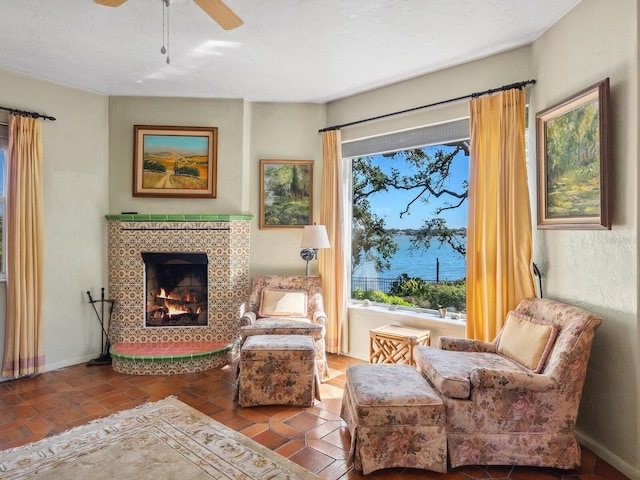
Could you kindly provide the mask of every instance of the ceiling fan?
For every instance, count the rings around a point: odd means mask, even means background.
[[[197,5],[225,30],[230,30],[238,27],[243,24],[243,20],[239,17],[224,3],[220,0],[193,0]],[[105,6],[114,7],[118,7],[125,3],[128,0],[94,0],[95,3]],[[171,0],[162,0],[168,5]]]

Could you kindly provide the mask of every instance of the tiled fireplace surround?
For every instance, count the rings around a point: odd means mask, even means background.
[[[249,277],[250,216],[239,215],[108,215],[108,294],[115,302],[109,330],[113,368],[121,373],[136,374],[163,374],[196,372],[226,364],[234,341],[238,338],[239,326],[238,309],[248,291]],[[145,305],[144,264],[141,252],[194,253],[206,253],[208,264],[208,326],[179,326],[145,327]]]

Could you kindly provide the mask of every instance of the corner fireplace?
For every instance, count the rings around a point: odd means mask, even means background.
[[[108,278],[109,294],[115,301],[108,332],[114,369],[120,373],[140,375],[165,375],[197,372],[227,364],[239,335],[238,308],[247,295],[249,285],[250,215],[188,214],[123,214],[108,216]],[[177,316],[171,314],[167,305],[178,304],[182,313]]]
[[[140,252],[145,266],[145,327],[196,326],[208,326],[208,307],[207,256],[205,252],[186,253],[182,252]]]

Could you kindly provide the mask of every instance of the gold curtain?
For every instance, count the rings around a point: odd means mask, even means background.
[[[534,278],[531,271],[532,259],[530,202],[527,182],[525,148],[525,93],[523,89],[512,89],[492,96],[485,96],[470,100],[471,126],[471,168],[469,182],[469,219],[467,247],[467,337],[487,341],[493,340],[501,328],[507,313],[523,298],[535,296]]]
[[[5,341],[2,375],[6,377],[17,377],[40,372],[44,366],[44,360],[42,304],[42,280],[43,244],[42,235],[43,211],[42,188],[42,155],[41,124],[37,119],[18,116],[10,116],[8,178],[6,222],[8,255],[6,256],[7,276],[7,307]]]
[[[344,269],[345,269],[342,227],[343,219],[343,201],[342,184],[343,170],[341,154],[341,134],[339,130],[323,132],[322,140],[323,146],[323,158],[322,181],[320,212],[320,224],[325,225],[331,246],[329,249],[320,249],[319,254],[319,275],[322,280],[324,304],[328,320],[325,336],[326,344],[326,350],[331,353],[339,353],[343,334],[342,330],[347,316]]]

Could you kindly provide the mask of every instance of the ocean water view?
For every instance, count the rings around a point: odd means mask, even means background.
[[[461,279],[466,277],[466,259],[456,252],[447,244],[440,245],[439,241],[432,241],[428,250],[411,251],[410,246],[411,237],[407,235],[395,235],[394,240],[398,246],[398,250],[391,260],[391,269],[381,272],[376,272],[372,263],[364,264],[356,269],[353,273],[353,277],[362,277],[372,279],[378,278],[385,279],[394,279],[405,272],[410,277],[417,277],[430,282],[435,282],[437,275],[437,263],[439,263],[439,281],[452,281]],[[384,291],[384,288],[379,288]]]

